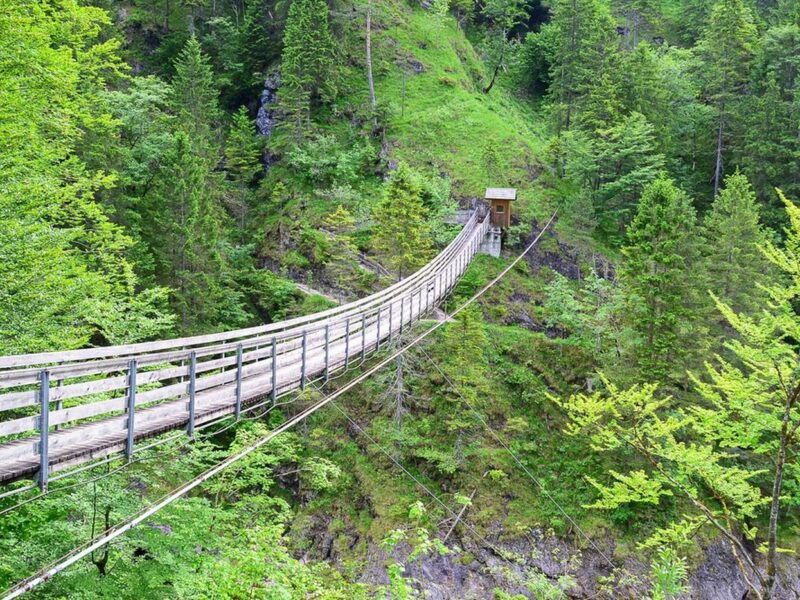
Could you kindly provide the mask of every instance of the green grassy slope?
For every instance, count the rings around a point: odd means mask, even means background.
[[[537,155],[541,146],[541,135],[531,126],[537,122],[528,107],[497,86],[487,95],[482,91],[488,78],[485,66],[452,16],[441,18],[418,7],[410,7],[406,2],[395,0],[376,5],[373,32],[373,59],[378,103],[387,120],[386,137],[390,160],[403,160],[417,168],[445,174],[451,178],[454,194],[458,197],[482,196],[484,187],[489,185],[518,187],[524,199],[529,199],[537,167]],[[368,101],[365,63],[363,19],[356,19],[351,32],[348,53],[352,58],[344,70],[344,89],[350,90],[339,102],[339,106],[354,105],[366,106]],[[363,2],[354,2],[355,7],[363,10]],[[487,147],[493,156],[487,161]]]

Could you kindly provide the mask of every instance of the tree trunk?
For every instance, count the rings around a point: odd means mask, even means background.
[[[715,168],[714,181],[714,190],[713,197],[716,198],[718,194],[722,175],[723,165],[723,150],[724,128],[724,115],[725,107],[724,102],[720,104],[717,142]]]
[[[376,115],[377,105],[374,84],[372,59],[371,38],[372,2],[372,0],[369,0],[367,5],[366,22],[366,49],[367,75],[372,116],[372,131],[374,135],[378,131],[377,113]]]
[[[502,42],[501,53],[499,58],[497,62],[490,82],[486,88],[484,88],[483,93],[488,94],[491,90],[495,84],[496,78],[503,63],[506,45],[506,38],[505,40],[507,34],[505,30],[503,30],[503,37]]]
[[[402,356],[397,356],[396,361],[396,379],[394,417],[395,424],[398,429],[402,429],[403,403],[403,398],[405,393],[403,367],[402,362]]]
[[[783,416],[779,452],[776,464],[775,476],[773,485],[768,534],[767,573],[765,588],[763,598],[769,600],[776,580],[777,570],[777,526],[780,508],[780,497],[782,489],[782,482],[785,465],[787,444],[791,435],[789,431],[789,424],[791,411],[794,404],[790,398]]]

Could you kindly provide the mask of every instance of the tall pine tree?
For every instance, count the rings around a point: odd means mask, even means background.
[[[296,136],[300,136],[307,129],[312,104],[318,100],[332,97],[335,93],[334,77],[335,57],[335,43],[329,27],[328,3],[324,0],[293,0],[289,10],[283,40],[283,50],[281,64],[282,74],[280,98],[281,104],[290,117],[289,121]]]
[[[732,116],[748,81],[749,70],[755,54],[757,39],[757,31],[751,11],[742,0],[720,0],[714,5],[709,19],[697,48],[699,56],[704,63],[701,74],[705,98],[716,108],[717,114],[716,134],[717,138],[713,178],[714,186],[714,197],[718,193],[724,173],[724,161],[728,144],[729,132],[732,128]]]
[[[670,179],[660,178],[644,189],[637,213],[627,233],[627,243],[623,249],[624,261],[620,270],[621,280],[628,298],[630,325],[639,335],[639,346],[635,349],[641,377],[645,380],[668,382],[682,379],[685,368],[684,360],[691,346],[688,333],[691,329],[693,299],[692,282],[697,257],[696,238],[696,215],[689,198]]]
[[[383,200],[374,212],[378,227],[374,240],[374,247],[385,259],[390,268],[396,270],[400,279],[427,263],[431,253],[431,244],[426,220],[427,212],[421,200],[422,189],[409,167],[402,162],[386,184]]]
[[[752,93],[742,101],[738,120],[742,131],[742,143],[738,149],[737,159],[752,182],[760,200],[766,207],[764,214],[766,222],[779,230],[785,223],[785,213],[774,192],[774,187],[779,187],[792,197],[800,195],[800,100],[800,26],[796,25],[774,26],[764,35],[752,78]]]
[[[575,114],[584,97],[588,95],[594,84],[603,73],[609,51],[613,42],[614,28],[613,20],[607,5],[599,0],[554,0],[550,5],[551,21],[546,27],[555,30],[555,34],[548,37],[555,42],[549,58],[551,83],[549,93],[559,106],[561,117],[558,124],[568,130],[572,125]]]
[[[226,145],[226,166],[232,180],[234,197],[233,208],[239,222],[240,234],[244,236],[245,221],[249,207],[250,186],[261,170],[261,148],[252,122],[248,114],[246,107],[242,106],[233,117]]]
[[[756,313],[765,306],[766,296],[761,286],[769,282],[768,263],[761,250],[767,242],[767,237],[760,223],[757,199],[749,182],[743,174],[737,172],[724,179],[724,186],[704,219],[702,230],[704,241],[704,271],[707,275],[709,289],[736,312]]]

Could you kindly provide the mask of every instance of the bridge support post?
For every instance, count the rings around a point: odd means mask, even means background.
[[[59,391],[59,396],[56,402],[55,410],[58,411],[63,408],[63,401],[60,395],[61,392]],[[58,379],[56,385],[58,389],[62,388],[64,384],[64,379]],[[58,424],[54,426],[54,431],[59,431],[60,427]],[[59,361],[59,366],[65,362],[63,361]]]
[[[277,378],[277,342],[276,337],[273,337],[271,343],[271,373],[272,385],[271,396],[273,407],[276,403],[277,399],[277,387],[278,383]]]
[[[376,313],[377,315],[376,327],[377,331],[376,336],[376,346],[375,350],[377,351],[380,349],[381,337],[381,326],[382,308],[379,306]]]
[[[301,390],[304,390],[306,385],[306,373],[307,365],[306,367],[307,349],[307,332],[303,330],[302,339],[302,352],[301,375],[300,386]]]
[[[134,434],[135,404],[137,389],[137,360],[132,358],[129,362],[128,385],[127,410],[127,436],[125,454],[128,461],[132,460],[134,443]]]
[[[196,352],[192,351],[190,354],[189,373],[189,418],[187,426],[187,433],[190,437],[194,437],[195,406],[196,384]]]
[[[324,380],[326,384],[330,378],[329,359],[330,361],[329,331],[330,327],[329,324],[326,324],[325,329],[325,369]]]
[[[243,351],[243,347],[241,343],[237,345],[237,363],[236,381],[235,404],[235,417],[237,421],[240,419],[241,412],[242,390]]]
[[[361,345],[362,347],[361,358],[362,364],[365,360],[366,356],[366,314],[362,314],[361,325]]]
[[[345,338],[345,361],[344,368],[346,373],[349,366],[349,348],[350,326],[350,318],[348,317],[346,321]]]
[[[47,491],[49,472],[49,397],[50,379],[48,370],[42,370],[40,373],[40,390],[39,394],[40,404],[40,418],[39,422],[40,436],[40,443],[39,452],[40,456],[39,487],[43,494]]]
[[[402,334],[404,322],[404,299],[402,296],[400,299],[400,322],[399,333]]]

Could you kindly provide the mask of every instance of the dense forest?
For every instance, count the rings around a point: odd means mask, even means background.
[[[342,398],[342,409],[321,411],[123,536],[31,592],[38,598],[605,598],[790,599],[800,595],[800,226],[800,1],[784,0],[4,0],[0,9],[0,355],[103,346],[231,330],[316,312],[382,289],[423,266],[456,235],[455,211],[475,206],[489,185],[519,190],[501,258],[478,255],[448,300],[450,308],[471,298],[527,247],[555,210],[557,223],[508,275],[434,335]],[[123,459],[70,476],[48,493],[3,494],[29,481],[0,488],[0,588],[7,589],[269,431],[322,392],[308,389],[265,414],[197,437],[170,439],[128,464]]]

